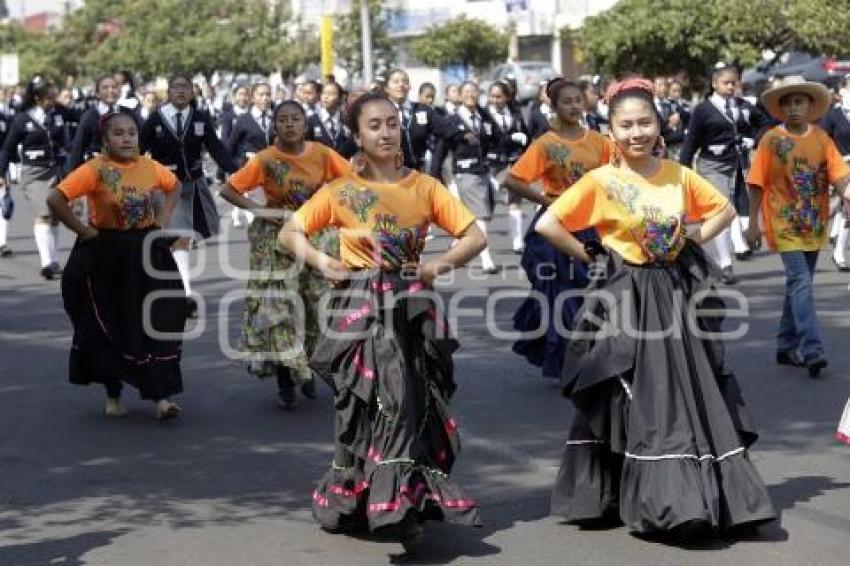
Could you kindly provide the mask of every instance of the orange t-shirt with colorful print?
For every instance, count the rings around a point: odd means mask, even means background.
[[[352,172],[324,186],[306,203],[295,214],[308,236],[316,233],[328,226],[339,227],[341,259],[346,266],[355,269],[380,267],[387,265],[399,267],[405,262],[418,262],[430,224],[434,223],[457,238],[475,221],[475,216],[436,179],[412,170],[408,175],[398,182],[390,184],[368,181]]]
[[[643,264],[655,260],[672,261],[677,257],[684,240],[678,237],[684,224],[704,221],[719,213],[729,204],[727,199],[708,181],[690,169],[670,160],[662,160],[659,170],[648,179],[609,164],[587,174],[568,191],[562,194],[548,209],[568,231],[574,232],[591,227],[596,228],[604,245],[620,254],[627,261],[634,264]]]
[[[246,193],[259,186],[263,188],[269,207],[296,210],[302,205],[324,184],[342,175],[350,170],[350,164],[332,149],[318,143],[307,141],[302,153],[297,155],[285,153],[273,145],[252,156],[246,164],[229,178],[228,182],[239,193]]]
[[[74,170],[57,187],[69,201],[85,196],[88,203],[90,224],[97,229],[110,230],[124,230],[149,228],[155,225],[155,213],[152,193],[157,190],[167,192],[175,189],[179,183],[178,179],[171,171],[152,159],[143,155],[130,162],[120,162],[111,160],[103,155],[99,155]]]
[[[821,128],[811,124],[804,135],[796,135],[789,132],[782,126],[773,127],[763,137],[752,161],[747,183],[763,190],[761,213],[763,217],[766,240],[772,250],[780,252],[791,251],[815,251],[823,247],[828,238],[829,186],[850,174],[850,165],[844,162],[833,141]]]
[[[512,168],[509,173],[524,183],[543,182],[543,193],[552,196],[558,196],[575,183],[587,172],[610,162],[611,143],[606,137],[589,128],[581,138],[573,140],[565,139],[555,132],[550,131],[536,139]]]

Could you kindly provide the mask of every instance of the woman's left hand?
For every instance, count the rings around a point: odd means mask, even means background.
[[[439,274],[437,266],[434,262],[428,261],[420,264],[414,263],[407,263],[403,265],[402,270],[404,272],[413,272],[417,273],[418,279],[427,286],[431,286]]]

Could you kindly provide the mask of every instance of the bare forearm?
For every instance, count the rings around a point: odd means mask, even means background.
[[[762,192],[761,188],[750,184],[749,189],[749,200],[750,204],[749,209],[749,219],[757,219],[760,213],[762,204]]]
[[[592,260],[585,251],[584,244],[581,242],[567,230],[563,226],[550,212],[545,212],[536,225],[536,231],[539,233],[557,249],[563,253],[587,263]]]
[[[507,189],[523,198],[541,205],[543,206],[547,206],[548,202],[542,194],[527,184],[519,181],[515,176],[509,175],[504,184]]]
[[[477,225],[473,223],[466,230],[454,246],[431,261],[436,267],[436,275],[441,275],[466,264],[479,254],[487,245],[486,238]]]
[[[246,197],[234,189],[230,184],[226,184],[220,192],[220,196],[229,203],[239,208],[247,210],[256,210],[264,207],[260,204]]]
[[[700,244],[710,241],[731,224],[734,219],[736,214],[734,208],[731,204],[727,204],[722,211],[700,225],[698,229],[691,239]]]
[[[89,227],[82,223],[77,217],[69,205],[68,200],[63,193],[56,189],[52,189],[47,198],[47,202],[50,209],[54,216],[79,236],[83,236]]]
[[[176,188],[168,192],[162,193],[164,197],[161,201],[155,212],[156,224],[161,227],[165,227],[169,225],[175,207],[179,196],[179,189]]]

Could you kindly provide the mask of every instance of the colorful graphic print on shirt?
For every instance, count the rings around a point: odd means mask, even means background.
[[[148,225],[153,224],[155,218],[152,199],[150,193],[130,185],[122,185],[122,173],[114,167],[103,165],[98,170],[98,176],[101,182],[111,193],[115,201],[114,208],[115,216],[118,228],[123,229],[131,228],[137,225]]]
[[[424,247],[428,228],[428,222],[408,228],[400,228],[396,216],[389,214],[376,214],[373,232],[377,243],[380,247],[380,263],[386,266],[398,268],[407,262],[417,262]]]
[[[369,211],[377,204],[379,200],[376,194],[368,188],[358,188],[353,185],[349,184],[339,191],[339,204],[348,208],[355,214],[360,222],[367,223]]]
[[[605,191],[609,199],[617,202],[632,215],[638,217],[636,225],[629,230],[634,240],[642,250],[648,259],[663,260],[674,260],[685,244],[685,238],[681,238],[682,213],[674,214],[666,213],[661,207],[648,205],[639,203],[641,195],[641,189],[636,185],[629,183],[622,183],[613,179],[608,182]]]
[[[828,191],[828,179],[826,163],[822,163],[813,168],[806,159],[797,157],[793,160],[792,171],[792,177],[794,189],[797,193],[797,200],[782,205],[779,211],[780,215],[790,226],[786,229],[791,233],[785,234],[790,236],[803,235],[822,235],[825,227],[822,218],[822,205],[819,197]]]

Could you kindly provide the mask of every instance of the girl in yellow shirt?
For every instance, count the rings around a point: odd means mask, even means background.
[[[757,438],[733,375],[724,362],[722,344],[717,337],[722,319],[704,309],[721,309],[724,303],[713,291],[717,271],[698,245],[712,239],[732,221],[735,209],[710,183],[682,165],[653,156],[660,133],[660,121],[654,106],[652,83],[634,78],[609,88],[610,127],[618,155],[616,162],[590,172],[548,207],[536,229],[559,250],[585,262],[600,259],[590,270],[593,279],[568,344],[564,364],[565,392],[577,409],[553,496],[552,510],[577,523],[615,518],[636,532],[706,533],[774,519],[775,514],[767,492],[745,450]],[[595,226],[601,238],[602,250],[582,243],[571,232]],[[690,222],[702,223],[689,235],[683,227]]]

